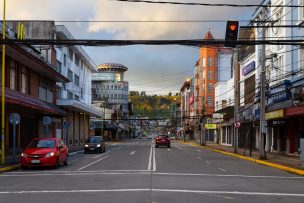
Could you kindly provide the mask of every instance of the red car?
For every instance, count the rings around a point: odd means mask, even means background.
[[[170,148],[170,140],[168,136],[169,135],[158,135],[155,139],[155,147],[157,148],[159,146],[168,146],[166,147]]]
[[[29,167],[40,166],[51,166],[55,168],[58,168],[60,164],[68,165],[68,148],[61,139],[55,138],[36,138],[31,141],[31,142],[20,156],[20,162],[23,169],[28,169]]]

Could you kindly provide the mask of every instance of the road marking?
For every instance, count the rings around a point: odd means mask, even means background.
[[[110,153],[112,151],[108,151],[108,152],[98,155],[92,158],[97,158],[106,154]]]
[[[149,159],[148,166],[147,170],[151,171],[152,155],[153,148],[153,144],[151,144],[150,152]]]
[[[171,149],[166,149],[169,151],[171,151]]]
[[[226,170],[221,168],[217,168],[220,170],[224,172],[226,172]]]
[[[199,159],[203,159],[201,157],[197,157]]]
[[[175,145],[176,148],[183,150],[184,149],[180,147],[176,145]]]
[[[104,159],[108,158],[110,155],[109,155],[107,156],[106,156],[100,159],[89,164],[78,169],[78,171],[79,171],[92,165],[98,162],[103,160]]]
[[[240,195],[261,196],[275,196],[296,197],[304,197],[304,194],[294,193],[271,193],[255,192],[227,191],[217,191],[195,190],[191,190],[169,189],[155,189],[145,188],[143,189],[111,189],[105,190],[107,189],[86,190],[39,190],[25,191],[27,190],[19,191],[0,191],[0,194],[32,194],[37,193],[35,194],[48,193],[91,193],[112,192],[151,192],[149,191],[158,192],[162,192],[181,193],[187,193],[208,194],[215,194],[228,195],[226,194],[235,195]]]
[[[197,150],[199,152],[203,152],[201,150]]]
[[[152,147],[153,151],[153,171],[156,171],[156,162],[155,153],[155,149],[156,148]]]
[[[133,155],[137,152],[135,151],[133,151],[129,154],[132,155]]]
[[[212,163],[208,161],[204,161],[208,164],[210,164]]]

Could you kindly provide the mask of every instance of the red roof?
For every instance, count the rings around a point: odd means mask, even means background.
[[[214,40],[214,38],[211,32],[209,31],[205,34],[204,39],[205,40]]]

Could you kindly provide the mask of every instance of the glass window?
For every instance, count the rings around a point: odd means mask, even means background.
[[[211,67],[212,65],[212,57],[208,57],[208,67]]]
[[[63,63],[66,68],[66,54],[64,54],[63,57]]]
[[[74,75],[75,83],[78,87],[79,85],[79,76],[77,76],[76,74]]]
[[[31,148],[54,148],[56,145],[56,141],[54,140],[33,140],[29,145],[28,147]]]
[[[212,70],[208,70],[208,80],[212,80],[213,76],[212,78]]]
[[[69,49],[69,57],[70,61],[73,61],[73,53],[71,49]]]
[[[21,75],[21,92],[25,94],[28,94],[28,81],[29,83],[28,76],[28,71],[26,67],[22,66]]]
[[[280,9],[280,11],[279,9],[275,15],[275,18],[277,22],[276,23],[275,25],[278,26],[282,25],[283,11],[283,9]],[[276,28],[277,32],[274,33],[278,35],[282,33],[282,28]]]
[[[208,83],[208,93],[212,93],[212,87],[213,87],[212,83]]]
[[[10,60],[10,88],[16,90],[17,90],[17,72],[16,65],[14,60]]]
[[[68,70],[68,79],[71,81],[69,82],[73,82],[73,72],[70,70]]]
[[[45,87],[39,86],[39,99],[46,101],[47,97],[46,95],[47,93],[46,94],[47,90]]]
[[[212,105],[212,97],[210,96],[208,96],[208,106],[211,107]]]
[[[53,92],[51,90],[47,90],[47,102],[53,103]]]
[[[80,61],[79,57],[75,55],[75,62],[76,66],[78,66],[79,68]]]
[[[73,93],[69,92],[68,93],[68,99],[73,99]]]
[[[56,64],[56,71],[60,73],[61,73],[61,61],[60,63],[57,59]]]
[[[203,57],[202,60],[202,67],[206,67],[206,58]]]

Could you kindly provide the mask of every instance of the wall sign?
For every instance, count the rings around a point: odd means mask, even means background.
[[[242,75],[245,76],[252,72],[254,69],[255,71],[256,64],[255,66],[255,61],[250,62],[249,64],[242,68]]]

